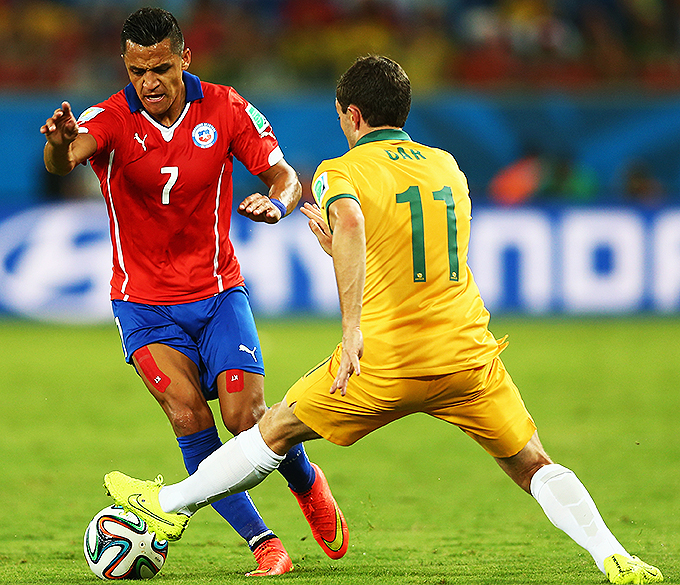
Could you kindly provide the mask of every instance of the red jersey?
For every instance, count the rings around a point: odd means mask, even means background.
[[[132,84],[101,103],[86,110],[78,120],[80,131],[90,133],[97,141],[97,150],[89,161],[99,179],[108,210],[113,253],[113,273],[111,281],[111,298],[150,304],[175,304],[203,299],[244,283],[229,235],[233,192],[232,173],[234,155],[255,176],[282,160],[283,155],[266,119],[232,88],[200,81],[198,77],[185,72],[186,104],[178,120],[170,127],[162,126],[144,110]]]

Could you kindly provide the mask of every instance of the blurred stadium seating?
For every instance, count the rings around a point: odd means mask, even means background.
[[[392,55],[410,70],[418,93],[445,88],[523,89],[540,87],[579,90],[624,86],[649,91],[676,91],[680,86],[680,3],[669,0],[189,0],[156,2],[177,14],[195,58],[193,69],[201,76],[214,81],[239,85],[247,82],[271,91],[293,90],[313,84],[331,84],[357,54],[373,51]],[[50,89],[115,90],[125,78],[118,59],[119,28],[127,13],[146,3],[127,0],[4,0],[0,2],[0,45],[4,47],[0,72],[0,86],[4,89],[35,91]]]
[[[514,197],[488,188],[496,174],[522,160],[529,150],[541,158],[536,183],[517,203],[568,199],[579,203],[625,201],[651,206],[680,200],[680,147],[668,135],[667,119],[679,116],[673,107],[680,102],[680,1],[662,0],[162,0],[158,3],[176,13],[193,53],[191,71],[206,80],[232,85],[258,104],[309,103],[312,109],[326,102],[338,76],[358,55],[377,51],[401,61],[413,81],[416,106],[453,97],[451,110],[461,104],[489,137],[485,146],[469,154],[447,137],[433,135],[434,143],[453,151],[468,174],[476,199],[507,204]],[[126,14],[149,2],[126,0],[0,0],[0,109],[34,124],[65,97],[83,108],[119,90],[128,81],[119,57],[119,31]],[[630,145],[620,155],[597,162],[583,154],[584,123],[593,123],[593,132],[601,131],[602,118],[628,128],[626,138],[616,131],[616,140]],[[0,207],[12,200],[35,199],[36,181],[0,182]],[[73,191],[72,186],[41,177],[39,199],[55,199]],[[20,130],[33,154],[39,140],[28,139],[33,127]],[[524,189],[511,182],[516,175],[508,173],[499,188]],[[484,123],[500,110],[502,121],[495,129]],[[503,139],[503,123],[514,136],[512,147]],[[555,124],[566,128],[576,119],[574,133],[555,131]],[[304,163],[303,174],[309,173],[321,157]],[[471,103],[477,103],[487,116],[473,114]],[[8,155],[17,151],[16,140],[9,140]],[[5,125],[4,134],[16,130]],[[51,100],[46,108],[40,98]]]

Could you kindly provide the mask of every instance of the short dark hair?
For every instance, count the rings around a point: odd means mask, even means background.
[[[141,46],[148,47],[161,42],[169,37],[171,43],[171,49],[173,53],[181,55],[184,49],[184,38],[176,18],[169,12],[161,8],[151,7],[144,7],[129,15],[124,24],[121,33],[121,48],[122,54],[126,53],[128,40]]]
[[[341,77],[337,85],[336,98],[343,112],[351,105],[358,107],[367,124],[372,127],[389,126],[403,128],[409,113],[411,104],[411,87],[409,78],[401,66],[387,57],[375,55],[359,57],[354,63]]]

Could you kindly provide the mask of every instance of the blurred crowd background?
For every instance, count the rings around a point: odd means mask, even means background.
[[[417,105],[452,95],[468,104],[497,99],[487,111],[502,109],[506,121],[519,113],[513,145],[503,149],[503,136],[494,128],[480,129],[474,140],[495,144],[463,149],[448,135],[435,138],[464,164],[477,198],[504,205],[551,200],[585,203],[602,200],[631,202],[653,207],[680,200],[680,139],[659,135],[673,130],[657,111],[661,107],[680,105],[680,0],[159,0],[151,3],[128,0],[0,0],[0,99],[26,100],[34,96],[92,96],[102,100],[128,82],[120,57],[119,36],[122,23],[129,13],[146,4],[160,5],[176,14],[194,58],[190,70],[205,80],[232,85],[245,96],[305,100],[331,91],[338,77],[358,55],[374,52],[388,55],[401,62],[411,78]],[[555,95],[568,96],[581,121],[578,129],[562,121],[563,137],[554,133],[556,102],[537,102]],[[588,132],[605,120],[621,134],[598,145],[588,143]],[[47,176],[43,183],[46,196],[63,197],[69,183]],[[602,156],[600,150],[624,142],[631,145],[614,160]],[[461,126],[455,115],[447,120],[453,133]],[[315,163],[303,163],[302,173],[310,174]],[[636,125],[648,124],[646,137]],[[8,193],[17,187],[3,186],[0,190]],[[680,116],[673,108],[669,117]]]
[[[172,0],[156,2],[174,12],[182,24],[188,45],[194,50],[193,71],[207,79],[236,85],[246,83],[265,90],[290,91],[311,85],[331,84],[357,55],[371,51],[394,56],[411,74],[418,93],[451,88],[503,90],[543,87],[583,91],[615,86],[651,91],[674,91],[680,89],[680,0]],[[126,15],[144,3],[127,0],[0,0],[0,40],[3,56],[0,66],[0,88],[35,91],[62,87],[88,89],[92,87],[115,90],[125,78],[118,56],[120,26]]]
[[[127,15],[143,5],[160,5],[176,14],[194,58],[189,70],[204,80],[233,86],[268,118],[288,160],[300,175],[305,199],[311,199],[311,178],[320,161],[343,154],[347,148],[333,104],[335,82],[359,54],[383,53],[401,62],[411,79],[415,95],[405,130],[417,141],[451,151],[468,180],[479,235],[474,247],[476,279],[492,311],[613,313],[680,310],[680,0],[0,0],[0,305],[0,311],[48,319],[111,320],[107,294],[110,259],[105,211],[97,179],[91,169],[82,165],[64,178],[47,173],[43,161],[44,137],[38,129],[65,98],[77,114],[117,92],[129,82],[120,57],[120,30]],[[337,302],[335,289],[319,271],[325,265],[308,250],[303,216],[298,213],[275,229],[254,230],[252,223],[233,214],[231,237],[238,247],[256,313],[280,316],[284,312],[333,312]],[[262,183],[238,163],[234,165],[234,200],[262,189]]]

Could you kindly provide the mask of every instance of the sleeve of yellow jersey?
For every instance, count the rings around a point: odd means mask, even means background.
[[[349,176],[340,165],[335,165],[329,164],[334,161],[325,161],[318,168],[314,176],[312,184],[312,191],[316,202],[323,211],[327,223],[329,223],[328,214],[328,209],[332,202],[339,198],[349,197],[355,200],[361,205],[360,197]]]

